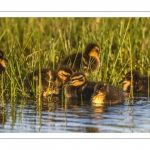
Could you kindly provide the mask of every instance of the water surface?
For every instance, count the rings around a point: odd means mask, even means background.
[[[147,97],[137,97],[133,105],[126,102],[124,104],[112,106],[94,106],[88,103],[84,102],[79,103],[77,102],[64,103],[64,101],[58,99],[53,101],[49,100],[38,101],[30,99],[22,99],[15,101],[5,100],[3,108],[1,103],[0,108],[0,132],[3,133],[36,133],[34,132],[41,133],[69,133],[67,132],[74,133],[74,132],[81,133],[140,133],[150,133],[150,102]]]

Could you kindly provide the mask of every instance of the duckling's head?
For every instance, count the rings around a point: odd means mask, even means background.
[[[0,49],[0,73],[4,72],[6,68],[6,64],[7,60],[4,58],[4,54]]]
[[[71,75],[72,75],[72,71],[69,67],[65,66],[61,66],[58,70],[57,73],[58,78],[64,82],[68,81],[69,80]]]
[[[78,87],[84,85],[86,82],[86,78],[84,74],[80,72],[76,72],[73,74],[72,75],[70,78],[69,84],[73,86]]]
[[[104,82],[98,82],[94,87],[94,93],[92,95],[92,100],[91,98],[92,103],[94,103],[103,104],[105,100],[106,94],[108,91],[108,84]]]
[[[122,83],[123,87],[123,91],[128,91],[130,86],[131,86],[132,79],[134,83],[135,82],[139,80],[140,76],[140,72],[136,70],[131,70],[133,71],[129,71],[125,76],[119,83]]]
[[[139,79],[140,77],[140,72],[136,70],[131,70],[133,71],[129,71],[125,76],[128,80],[132,80],[131,79],[133,76],[133,81],[135,81]]]
[[[92,57],[97,58],[99,57],[100,49],[98,45],[94,43],[90,43],[86,46],[85,50],[84,55]]]

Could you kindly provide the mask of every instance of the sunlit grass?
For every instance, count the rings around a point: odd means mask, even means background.
[[[95,81],[101,81],[101,80],[109,82],[114,85],[119,86],[118,81],[120,81],[123,75],[132,69],[136,69],[140,70],[141,74],[148,74],[148,70],[150,65],[149,55],[150,56],[150,35],[149,31],[150,27],[150,18],[0,18],[0,49],[4,51],[5,55],[8,60],[7,69],[5,76],[1,81],[1,100],[3,96],[4,97],[14,100],[18,94],[21,95],[25,95],[24,90],[24,81],[27,76],[27,74],[37,69],[48,67],[55,69],[57,69],[61,60],[66,56],[74,52],[83,52],[86,46],[89,42],[93,42],[99,45],[101,49],[100,58],[101,62],[99,70],[98,70],[88,77],[88,80]],[[40,95],[41,91],[38,92],[37,95]]]

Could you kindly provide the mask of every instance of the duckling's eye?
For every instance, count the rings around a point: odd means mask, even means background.
[[[83,81],[83,78],[80,78],[77,80],[82,81]]]
[[[68,75],[62,74],[62,76],[68,77]]]
[[[79,79],[81,80],[77,80],[80,81],[85,81],[83,80]]]
[[[71,80],[73,82],[77,80]]]
[[[98,90],[94,91],[97,93],[100,91]]]
[[[131,77],[127,76],[129,77],[126,77],[127,80],[131,80]]]
[[[98,54],[99,50],[100,49],[95,49],[95,53],[96,51]]]
[[[102,87],[98,88],[101,90],[104,88]]]
[[[61,72],[60,75],[61,76],[68,77],[70,76]]]

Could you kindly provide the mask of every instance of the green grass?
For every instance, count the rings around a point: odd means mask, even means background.
[[[28,73],[32,72],[33,70],[45,67],[50,67],[54,69],[57,69],[62,58],[76,51],[83,51],[86,45],[90,42],[94,42],[100,46],[101,50],[100,58],[101,60],[101,64],[100,69],[93,73],[88,79],[92,81],[99,81],[101,80],[111,82],[113,85],[120,86],[118,83],[121,79],[123,75],[131,69],[139,69],[142,75],[147,75],[149,70],[150,62],[149,56],[150,56],[150,35],[149,31],[150,27],[150,18],[0,18],[0,49],[4,51],[5,55],[8,60],[7,69],[6,75],[1,79],[1,84],[0,88],[1,92],[1,97],[10,98],[13,102],[18,94],[25,95],[23,86],[24,80]]]

